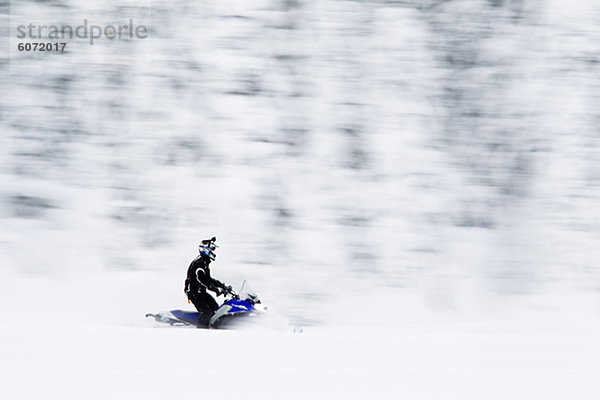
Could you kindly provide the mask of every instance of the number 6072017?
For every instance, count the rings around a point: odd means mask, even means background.
[[[64,52],[67,43],[63,43],[55,42],[57,43],[46,42],[48,43],[40,42],[41,43],[35,42],[29,42],[25,43],[18,43],[17,47],[19,51],[24,51],[28,52],[32,51],[45,52]]]

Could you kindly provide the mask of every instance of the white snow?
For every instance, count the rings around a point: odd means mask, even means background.
[[[354,399],[379,397],[421,399],[563,399],[567,398],[594,399],[600,388],[600,328],[596,325],[565,325],[530,322],[516,325],[488,323],[445,322],[441,323],[405,323],[387,331],[364,328],[344,330],[309,329],[301,334],[247,331],[210,331],[191,329],[161,329],[104,325],[76,326],[32,323],[23,325],[2,324],[2,356],[0,375],[3,393],[8,393],[10,398],[26,399],[43,398],[69,399],[84,398],[99,399],[112,398],[177,399],[192,396],[226,396],[256,399]]]
[[[31,1],[11,1],[10,15],[0,15],[9,37],[0,37],[0,112],[0,399],[174,398],[322,399],[503,400],[599,399],[600,389],[600,250],[599,27],[600,2],[446,0],[442,1],[241,0]],[[185,271],[201,239],[216,235],[220,246],[213,274],[231,284],[248,278],[274,316],[267,330],[218,331],[157,327],[143,315],[178,308],[192,309],[182,293]],[[153,27],[149,40],[71,40],[64,54],[19,53],[15,28],[20,24],[120,23],[129,19]]]
[[[408,308],[419,311],[419,306],[399,296],[366,297],[363,310],[350,300],[332,319],[336,325],[304,328],[302,334],[277,324],[263,329],[224,331],[165,326],[143,318],[145,312],[185,307],[182,294],[172,288],[167,276],[159,273],[115,272],[86,278],[14,278],[9,281],[3,280],[0,331],[0,386],[7,399],[141,398],[145,399],[186,398],[190,396],[227,397],[255,399],[360,399],[364,398],[469,399],[595,399],[600,387],[600,325],[597,320],[537,318],[453,318],[433,317],[422,310],[398,320],[394,312]]]

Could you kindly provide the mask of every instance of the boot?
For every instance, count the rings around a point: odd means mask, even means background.
[[[208,328],[208,326],[209,322],[212,317],[213,313],[211,310],[204,310],[199,313],[199,314],[197,326],[198,328],[202,328],[204,329]]]

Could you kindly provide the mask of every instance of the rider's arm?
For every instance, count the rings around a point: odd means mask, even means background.
[[[227,287],[221,282],[213,278],[206,274],[202,268],[198,268],[196,271],[196,277],[201,286],[206,289],[213,291],[219,294],[221,290]]]
[[[231,286],[227,285],[224,283],[215,279],[211,278],[216,287],[217,285],[219,290],[215,290],[216,293],[222,295],[230,294],[235,296],[236,295]]]
[[[220,281],[211,277],[212,282],[214,286],[221,289],[224,289],[228,286],[226,285]]]

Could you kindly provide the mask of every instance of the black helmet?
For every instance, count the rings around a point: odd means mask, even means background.
[[[203,255],[207,256],[212,260],[214,261],[216,257],[215,251],[218,246],[214,243],[216,242],[216,237],[212,237],[211,239],[202,240],[201,244],[199,246],[199,253]]]

